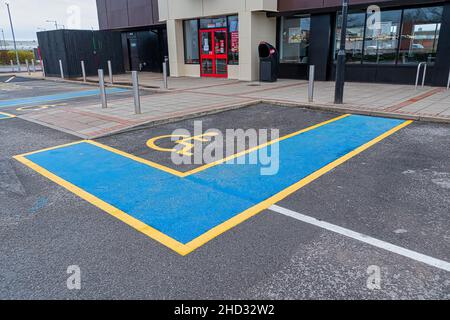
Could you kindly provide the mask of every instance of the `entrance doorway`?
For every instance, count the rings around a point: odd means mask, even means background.
[[[167,34],[165,27],[156,26],[151,28],[139,30],[131,32],[122,32],[122,44],[125,69],[128,71],[162,72],[162,65],[164,57],[168,55]]]
[[[202,77],[207,77],[226,78],[228,75],[227,69],[228,61],[228,34],[226,28],[214,29],[200,30],[200,71]]]

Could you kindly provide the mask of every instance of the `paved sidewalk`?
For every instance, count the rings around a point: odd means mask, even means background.
[[[306,81],[282,79],[275,83],[242,82],[234,80],[194,78],[170,78],[171,90],[158,92],[141,98],[142,115],[134,115],[134,106],[132,98],[111,102],[108,109],[102,109],[100,103],[74,106],[69,103],[63,108],[45,110],[21,116],[22,118],[74,134],[83,138],[94,138],[145,124],[166,122],[245,106],[263,102],[291,106],[298,106],[343,112],[386,116],[420,120],[450,122],[450,91],[440,88],[424,87],[416,90],[413,86],[364,83],[347,83],[345,91],[345,105],[334,105],[334,82],[316,82],[314,103],[308,103],[308,85]],[[149,87],[152,82],[156,83],[161,80],[156,74],[146,74],[141,84]],[[130,75],[122,75],[123,80]]]
[[[275,83],[271,84],[255,82],[244,82],[236,80],[180,77],[181,78],[169,78],[169,92],[186,91],[227,97],[239,95],[241,98],[281,104],[298,105],[341,111],[404,117],[408,117],[412,119],[418,119],[447,122],[450,111],[450,92],[442,88],[425,87],[416,89],[410,85],[398,85],[363,83],[347,83],[345,93],[345,105],[334,105],[334,82],[315,82],[315,99],[313,104],[308,102],[307,81],[282,79]],[[145,73],[140,73],[140,83],[143,88],[151,88],[157,90],[162,90],[162,75],[158,73]],[[115,83],[123,85],[131,85],[131,74],[114,75]],[[87,79],[93,83],[98,81],[98,77],[90,77]]]
[[[183,77],[169,77],[168,80],[169,91],[176,91],[188,89],[204,88],[209,86],[226,85],[230,83],[239,83],[239,81],[220,78],[205,78]],[[152,89],[166,91],[163,87],[163,77],[161,73],[141,72],[139,75],[139,83],[142,88]],[[113,83],[116,85],[121,85],[132,86],[131,72],[126,74],[114,75],[113,78]],[[98,76],[92,76],[87,78],[87,81],[91,83],[98,83]],[[107,84],[110,82],[108,74],[104,78]],[[83,81],[79,78],[74,80]]]
[[[157,94],[141,97],[141,114],[134,114],[134,99],[125,99],[108,102],[108,109],[102,109],[100,104],[89,105],[84,107],[67,105],[56,109],[48,109],[18,116],[21,118],[73,134],[85,139],[91,139],[149,123],[157,124],[173,120],[213,113],[255,104],[257,100],[235,97],[224,97],[220,96],[214,97],[207,95],[186,92],[186,93]]]

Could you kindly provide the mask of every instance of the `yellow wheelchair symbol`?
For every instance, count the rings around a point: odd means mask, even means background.
[[[66,103],[62,103],[58,104],[52,104],[36,106],[28,106],[17,108],[16,111],[35,111],[42,110],[50,108],[64,106],[68,104]]]
[[[209,142],[211,137],[218,136],[218,133],[213,132],[203,134],[192,137],[187,135],[165,135],[152,138],[147,141],[146,145],[150,148],[158,151],[165,152],[175,153],[187,156],[191,156],[194,154],[190,152],[194,147],[193,141],[205,142]],[[179,138],[173,143],[183,146],[182,148],[164,148],[157,145],[156,142],[163,139],[169,139],[173,140],[175,138]]]

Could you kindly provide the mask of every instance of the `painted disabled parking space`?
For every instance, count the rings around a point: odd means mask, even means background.
[[[69,100],[82,98],[87,97],[97,96],[101,93],[99,89],[92,90],[87,90],[70,92],[66,92],[47,95],[29,97],[4,100],[0,101],[0,108],[19,107],[17,106],[29,105],[40,104],[57,101]],[[126,92],[129,90],[118,88],[108,88],[106,90],[107,94]]]
[[[411,123],[410,121],[350,115],[344,115],[282,137],[259,147],[187,172],[182,172],[92,141],[84,141],[14,157],[19,161],[138,230],[182,255],[186,255],[224,232],[264,210],[358,154]],[[236,164],[256,153],[264,152],[273,147],[279,148],[279,169],[275,175],[261,175],[263,164]]]

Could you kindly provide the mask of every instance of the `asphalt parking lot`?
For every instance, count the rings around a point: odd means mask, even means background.
[[[53,81],[36,80],[23,77],[0,76],[0,112],[4,112],[16,115],[20,115],[47,109],[52,108],[57,108],[69,106],[100,104],[99,90],[97,86],[80,83],[73,83]],[[115,101],[123,99],[132,99],[132,93],[130,89],[114,88],[106,88],[108,101]],[[141,91],[142,96],[153,94],[152,91]]]
[[[0,238],[0,298],[19,298],[168,299],[406,299],[448,299],[450,295],[449,257],[450,150],[444,147],[450,144],[449,126],[423,123],[408,124],[334,166],[288,194],[267,209],[263,209],[217,234],[183,256],[159,239],[107,212],[94,201],[88,201],[33,169],[16,160],[14,156],[79,141],[76,137],[15,118],[0,119],[0,133],[3,138],[0,153],[0,197],[1,201]],[[233,208],[248,201],[258,201],[268,193],[278,191],[278,183],[296,178],[305,170],[320,171],[313,165],[331,161],[319,157],[343,145],[337,156],[346,156],[363,142],[352,136],[370,139],[369,130],[375,136],[404,123],[369,117],[355,118],[294,108],[259,105],[227,112],[128,132],[98,139],[94,143],[104,146],[101,151],[93,150],[88,161],[80,156],[91,149],[67,154],[71,149],[60,148],[31,155],[30,159],[68,180],[79,178],[77,184],[109,203],[128,208],[131,215],[133,208],[160,210],[160,203],[166,203],[167,212],[175,212],[177,220],[169,220],[163,215],[148,221],[182,243],[194,229],[209,226],[210,216],[200,217],[190,215],[198,208]],[[281,137],[315,125],[311,130],[286,139],[299,144],[311,134],[318,142],[313,149],[299,148],[309,157],[280,142],[280,172],[287,175],[281,179],[256,181],[244,169],[229,181],[233,166],[219,165],[185,178],[172,177],[157,169],[141,177],[140,167],[129,173],[132,163],[110,163],[101,156],[110,148],[166,168],[187,172],[205,164],[174,166],[168,153],[147,147],[148,139],[171,134],[181,128],[193,131],[195,121],[202,121],[203,129],[278,129]],[[82,290],[67,290],[67,268],[72,265],[81,267]],[[368,288],[367,282],[373,267],[380,269],[380,289]],[[123,169],[126,174],[100,179],[100,172]],[[160,197],[153,202],[147,202],[148,187]],[[359,133],[346,130],[355,123],[343,121],[358,121]],[[171,148],[171,141],[159,140],[158,146]],[[193,184],[187,188],[178,184],[183,178]],[[124,161],[121,155],[107,153],[108,157]],[[134,181],[145,188],[137,191],[132,188]],[[339,142],[331,148],[319,148],[334,142],[334,138]],[[208,187],[206,197],[198,188]],[[208,176],[215,169],[220,174]],[[64,160],[53,160],[60,154]]]

